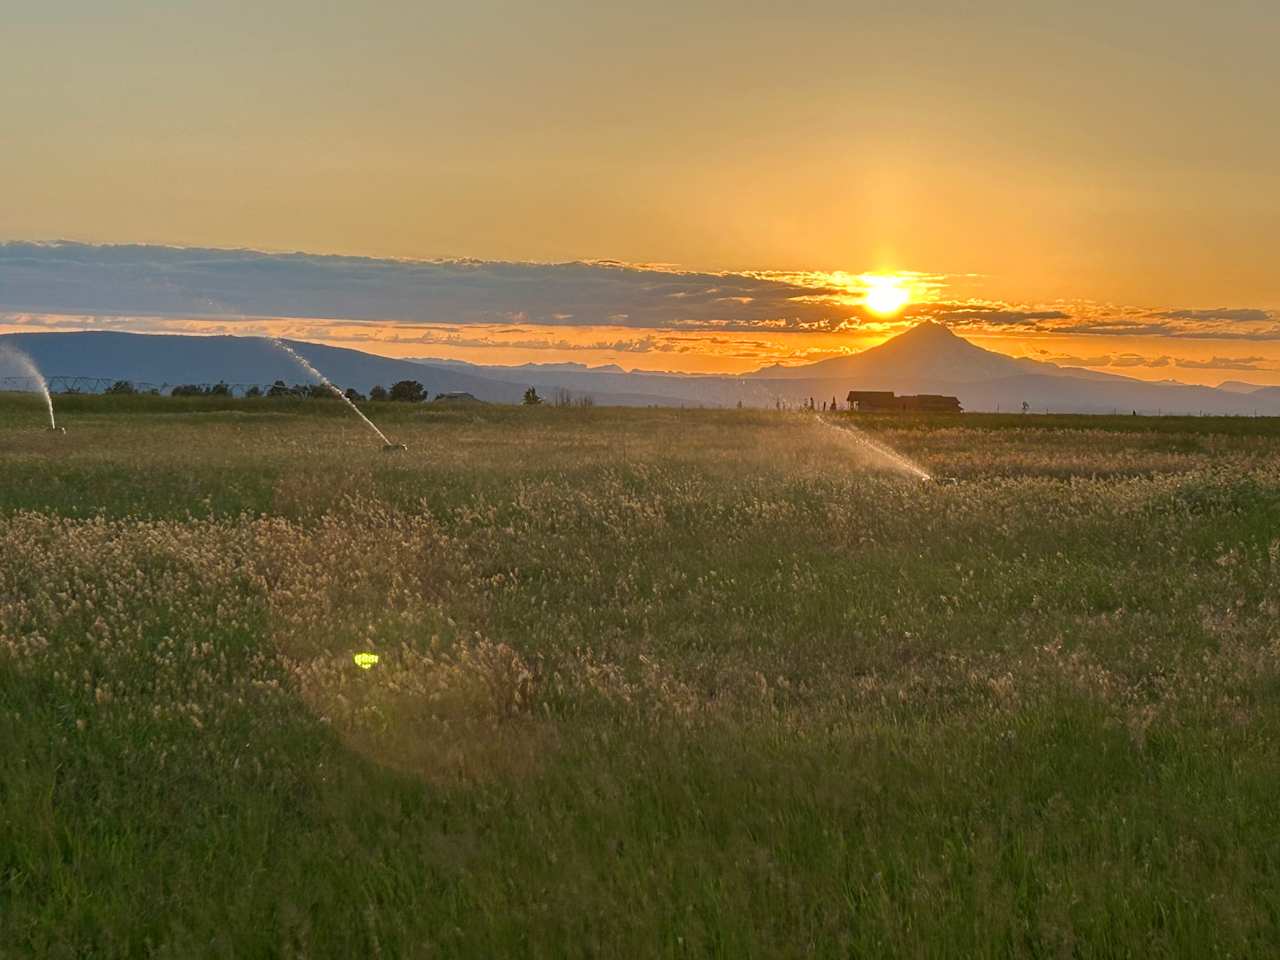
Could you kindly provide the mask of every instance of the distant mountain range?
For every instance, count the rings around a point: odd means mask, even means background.
[[[288,343],[337,385],[367,392],[371,386],[409,378],[422,381],[430,393],[467,392],[490,402],[516,403],[529,385],[547,397],[559,387],[607,405],[728,406],[738,404],[759,407],[843,398],[851,388],[956,395],[967,410],[1019,410],[1024,401],[1035,411],[1098,413],[1135,410],[1143,413],[1280,414],[1280,387],[1261,387],[1232,380],[1218,388],[1141,380],[1004,355],[975,346],[939,324],[924,323],[880,345],[857,354],[794,367],[770,366],[741,377],[627,372],[613,364],[595,368],[573,363],[490,366],[426,358],[399,361],[354,350],[293,341]],[[13,345],[30,355],[48,378],[124,379],[153,384],[207,383],[266,384],[278,379],[291,383],[307,381],[305,372],[270,340],[255,337],[148,335],[108,332],[3,334],[0,346]],[[0,348],[0,378],[22,376],[5,362]]]

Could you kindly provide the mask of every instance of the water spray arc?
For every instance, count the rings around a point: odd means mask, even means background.
[[[934,477],[910,459],[870,436],[853,424],[842,424],[838,426],[822,416],[818,421],[829,429],[838,432],[844,439],[851,440],[872,453],[879,459],[896,469],[922,481],[934,481]]]
[[[283,341],[271,337],[272,344],[284,352],[310,375],[345,403],[382,442],[384,451],[405,450],[405,445],[394,443],[357,407],[355,403],[340,390],[308,361]]]
[[[46,380],[32,359],[25,353],[11,346],[0,347],[0,356],[8,357],[36,383],[44,399],[47,409],[49,422],[48,431],[53,432],[65,433],[65,428],[59,428],[56,422],[50,391]]]

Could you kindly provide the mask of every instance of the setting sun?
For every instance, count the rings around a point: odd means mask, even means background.
[[[895,314],[910,300],[910,293],[900,277],[892,276],[872,276],[862,277],[866,289],[864,300],[865,306],[874,313],[884,316]]]

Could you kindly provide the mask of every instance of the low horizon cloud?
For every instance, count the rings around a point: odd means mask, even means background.
[[[1156,369],[1170,367],[1197,370],[1222,370],[1253,371],[1266,370],[1267,356],[1246,356],[1242,357],[1216,356],[1205,359],[1181,358],[1168,355],[1148,356],[1132,352],[1086,356],[1038,350],[1034,359],[1066,366],[1097,368],[1140,368]]]
[[[879,317],[862,306],[862,274],[791,271],[698,272],[663,264],[628,264],[610,260],[561,263],[457,260],[409,260],[164,246],[12,241],[0,244],[0,308],[10,327],[282,336],[391,350],[513,351],[695,357],[740,365],[758,362],[801,363],[851,353],[926,319],[968,336],[1014,339],[1047,335],[1102,339],[1119,337],[1280,343],[1280,312],[1258,308],[1153,308],[1071,301],[1031,304],[945,296],[950,285],[971,277],[916,273],[902,275],[919,298],[897,316]],[[1107,351],[1094,356],[1061,354],[1053,362],[1107,368],[1181,367],[1190,370],[1260,370],[1266,358],[1221,356],[1188,359]]]

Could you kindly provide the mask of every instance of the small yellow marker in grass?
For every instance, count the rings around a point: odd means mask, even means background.
[[[367,670],[379,662],[379,658],[377,654],[365,652],[354,654],[353,659],[356,665],[363,669]]]

